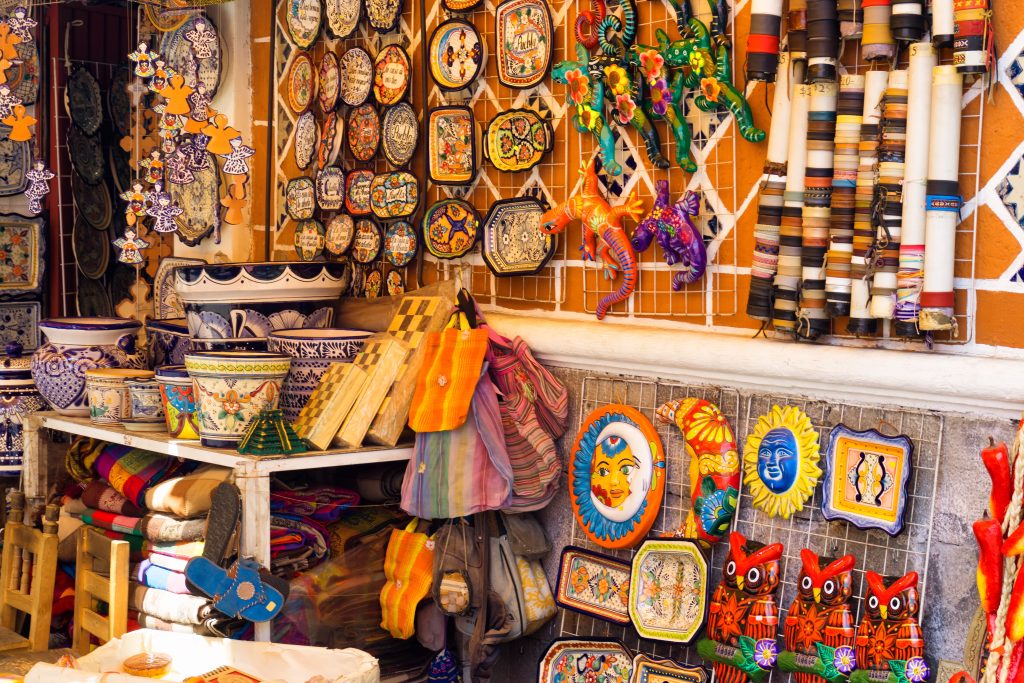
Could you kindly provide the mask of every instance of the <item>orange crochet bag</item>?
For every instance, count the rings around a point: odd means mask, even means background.
[[[409,415],[409,427],[418,432],[436,432],[457,429],[466,421],[476,385],[480,377],[488,345],[488,334],[486,329],[469,329],[464,315],[458,315],[462,323],[458,329],[453,327],[425,336],[423,350],[424,360],[419,373]]]
[[[405,529],[392,530],[385,557],[384,569],[387,580],[380,594],[382,617],[381,627],[397,639],[407,639],[414,635],[416,609],[420,601],[427,597],[432,588],[434,542],[425,534],[416,532],[420,520],[413,518]]]

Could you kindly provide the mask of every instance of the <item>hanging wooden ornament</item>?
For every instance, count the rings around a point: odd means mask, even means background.
[[[317,87],[316,80],[316,72],[312,59],[307,52],[297,52],[293,58],[286,77],[286,88],[288,105],[295,114],[302,114],[307,112],[316,96]]]
[[[357,46],[351,48],[345,52],[341,59],[341,76],[342,74],[340,96],[343,103],[352,107],[362,105],[367,99],[372,91],[374,70],[372,59],[365,49]]]
[[[527,196],[497,201],[492,205],[484,222],[481,249],[484,262],[495,276],[532,275],[543,269],[554,254],[556,243],[554,238],[540,230],[544,207],[537,200]]]
[[[498,170],[506,172],[517,172],[529,170],[541,162],[546,154],[554,148],[554,132],[549,121],[541,117],[536,111],[528,109],[514,109],[500,114],[490,121],[483,135],[483,154]]]
[[[477,164],[476,132],[473,112],[469,107],[452,105],[439,107],[430,110],[428,117],[429,171],[430,179],[439,185],[465,185],[470,183],[476,174]]]
[[[29,211],[35,216],[43,211],[42,200],[50,191],[49,181],[55,177],[55,174],[47,168],[42,160],[37,160],[33,163],[33,167],[26,173],[29,183],[24,195],[29,199]]]
[[[374,65],[374,74],[373,91],[376,101],[383,106],[390,106],[398,103],[406,96],[411,78],[411,62],[409,56],[399,44],[389,44],[381,49],[377,54]]]
[[[472,84],[483,71],[485,58],[485,44],[475,26],[466,19],[454,18],[441,23],[432,33],[428,47],[428,55],[431,75],[438,87],[445,91],[456,91],[461,90]]]
[[[476,243],[480,230],[480,219],[474,208],[465,201],[458,199],[443,199],[429,208],[423,217],[423,228],[424,242],[431,254],[438,258],[449,259],[461,257],[470,251]]]
[[[497,75],[500,83],[511,88],[527,89],[539,84],[546,77],[551,64],[554,31],[550,14],[546,0],[505,0],[495,9],[495,18],[497,50]]]
[[[128,228],[123,236],[113,241],[113,245],[119,250],[118,261],[128,265],[134,265],[144,263],[145,259],[142,255],[142,251],[150,246],[149,242],[137,236],[134,230]]]
[[[811,497],[821,474],[818,435],[806,414],[800,408],[773,406],[770,413],[760,417],[753,431],[747,438],[744,450],[744,481],[756,507],[772,517],[778,516],[787,519],[794,513],[800,511]]]
[[[409,103],[401,102],[386,109],[383,117],[382,128],[382,142],[381,146],[385,157],[393,166],[402,167],[409,163],[415,153],[418,144],[419,134],[419,124],[415,111]]]

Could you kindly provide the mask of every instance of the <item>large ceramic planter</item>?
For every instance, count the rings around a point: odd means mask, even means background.
[[[30,368],[30,358],[22,356],[23,345],[13,342],[4,347],[7,356],[0,364],[0,472],[8,473],[18,471],[22,468],[24,442],[22,420],[24,416],[43,409],[46,403],[35,387]]]
[[[156,379],[159,384],[166,425],[169,435],[173,438],[188,440],[199,440],[199,435],[196,411],[196,405],[193,381],[183,365],[159,367],[156,371]]]
[[[120,425],[123,420],[132,418],[132,409],[127,382],[134,380],[150,380],[154,375],[153,371],[119,368],[97,368],[86,371],[86,391],[88,399],[90,421],[100,425]]]
[[[291,359],[285,355],[260,352],[226,351],[190,354],[186,356],[185,367],[195,384],[200,438],[203,445],[218,448],[235,448],[249,424],[263,408],[278,408],[282,384],[290,368]]]
[[[328,328],[324,329],[297,329],[272,332],[268,339],[268,351],[292,357],[291,368],[283,384],[280,406],[287,420],[294,422],[332,363],[351,362],[363,347],[365,341],[372,333],[368,331]]]
[[[194,342],[236,348],[238,344],[264,343],[271,332],[284,329],[329,327],[333,319],[333,306],[350,282],[350,267],[345,263],[268,262],[264,263],[183,266],[176,269],[175,280],[177,293],[184,307],[189,330]]]
[[[87,370],[101,368],[145,368],[145,357],[136,351],[136,335],[141,325],[138,321],[119,318],[60,318],[45,320],[38,324],[48,340],[34,352],[31,362],[31,373],[40,394],[60,413],[72,416],[88,416],[89,410],[85,387],[85,374]]]
[[[153,367],[157,368],[167,365],[183,365],[184,357],[190,350],[190,336],[188,326],[184,318],[160,320],[147,320],[146,327],[150,359]]]

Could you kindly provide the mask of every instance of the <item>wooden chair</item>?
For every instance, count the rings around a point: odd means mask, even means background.
[[[48,646],[55,577],[57,566],[57,522],[59,510],[56,505],[47,505],[42,531],[23,525],[25,498],[21,492],[13,492],[11,498],[11,514],[4,527],[3,550],[0,562],[0,652],[26,648],[31,651],[45,651]],[[18,619],[23,614],[30,618],[28,639],[16,632]]]
[[[83,655],[89,653],[92,635],[103,643],[126,634],[127,625],[129,582],[129,542],[111,540],[94,529],[83,527],[78,534],[77,549],[74,621],[72,647],[76,653]],[[106,604],[106,614],[102,615],[97,610],[97,602]]]

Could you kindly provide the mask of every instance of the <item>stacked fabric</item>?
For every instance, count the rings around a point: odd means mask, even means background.
[[[271,494],[271,570],[275,575],[288,578],[315,567],[328,558],[330,537],[325,525],[337,522],[346,511],[359,503],[359,495],[352,491],[330,486],[307,489],[293,489],[275,481],[275,488]]]

